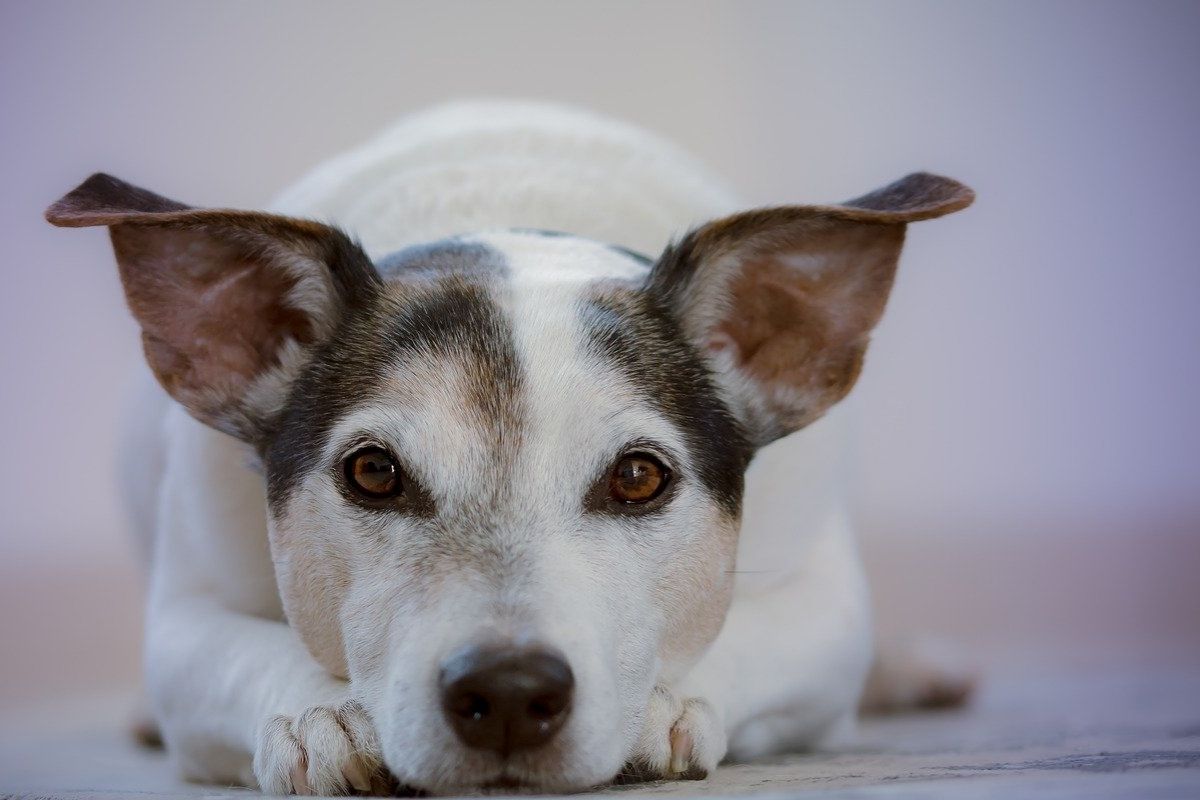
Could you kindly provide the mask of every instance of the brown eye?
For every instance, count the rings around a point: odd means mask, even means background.
[[[403,491],[401,470],[388,450],[375,446],[368,446],[354,452],[346,460],[344,466],[346,480],[352,488],[361,495],[369,499],[378,500],[398,497]]]
[[[638,504],[645,503],[661,495],[667,484],[670,476],[668,469],[654,456],[643,453],[629,453],[618,460],[611,473],[609,482],[611,498],[619,502],[629,504]]]

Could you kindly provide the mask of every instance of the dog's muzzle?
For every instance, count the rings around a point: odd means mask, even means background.
[[[549,742],[559,731],[570,714],[574,683],[573,671],[562,656],[544,647],[521,647],[491,644],[469,646],[443,663],[439,680],[445,717],[461,741],[468,747],[490,751],[504,757],[515,751],[536,748]]]

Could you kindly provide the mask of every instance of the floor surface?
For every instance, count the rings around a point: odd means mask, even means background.
[[[824,800],[862,798],[1173,798],[1200,799],[1200,663],[1189,659],[1170,666],[1079,664],[1050,671],[1027,667],[990,674],[975,702],[964,710],[871,719],[863,723],[858,742],[836,752],[794,755],[760,763],[725,765],[706,781],[661,783],[604,789],[603,793],[648,796],[675,795],[719,797],[780,795]],[[246,790],[186,784],[175,779],[163,753],[136,748],[122,733],[123,714],[112,699],[79,710],[73,723],[64,722],[61,709],[39,721],[28,716],[25,731],[12,727],[10,718],[0,742],[0,794],[22,798],[247,797]]]

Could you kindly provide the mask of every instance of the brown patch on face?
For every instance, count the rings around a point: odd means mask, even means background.
[[[328,531],[312,524],[321,517],[316,510],[300,507],[281,520],[273,520],[271,526],[271,545],[281,597],[289,624],[293,626],[314,658],[330,673],[341,678],[349,678],[349,673],[340,614],[351,585],[350,568],[344,551],[345,543],[336,540],[341,531]]]
[[[679,553],[669,564],[659,584],[656,606],[666,610],[664,629],[658,652],[663,664],[663,675],[670,677],[680,675],[689,668],[717,636],[724,623],[732,597],[736,551],[740,527],[740,519],[720,510],[705,527],[711,533]]]

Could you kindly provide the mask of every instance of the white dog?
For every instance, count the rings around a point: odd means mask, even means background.
[[[647,133],[578,111],[527,104],[474,102],[412,116],[369,145],[322,166],[264,213],[193,208],[97,174],[46,212],[56,226],[108,226],[130,308],[142,328],[146,360],[162,388],[147,392],[128,436],[126,489],[153,547],[145,663],[152,708],[170,752],[191,779],[243,782],[273,793],[387,791],[393,782],[439,794],[506,788],[569,792],[622,777],[702,777],[722,760],[817,744],[853,720],[872,657],[868,598],[842,493],[843,425],[824,413],[851,389],[892,282],[907,224],[967,207],[973,193],[950,179],[920,173],[845,204],[735,211],[739,204],[697,164]],[[804,427],[780,469],[757,465],[743,527],[744,473],[759,447]],[[777,487],[787,524],[757,519],[753,496]]]

